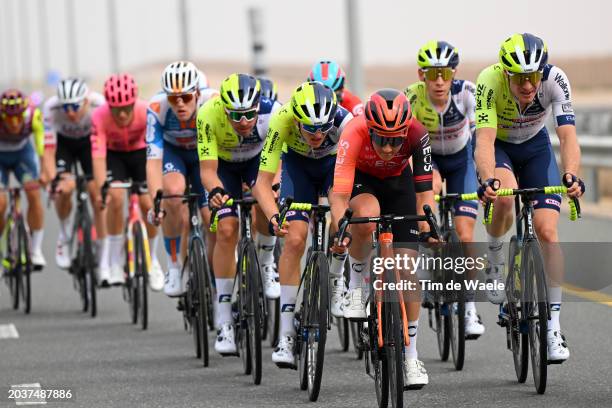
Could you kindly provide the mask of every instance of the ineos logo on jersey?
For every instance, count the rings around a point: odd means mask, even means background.
[[[338,145],[336,162],[340,164],[343,164],[348,150],[350,145],[348,141],[346,140],[342,140]]]

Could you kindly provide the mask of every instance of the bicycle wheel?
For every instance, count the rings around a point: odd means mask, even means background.
[[[352,340],[352,344],[356,355],[357,360],[361,360],[363,357],[363,350],[361,338],[361,334],[363,330],[363,322],[349,322],[350,332],[350,336]]]
[[[146,330],[148,326],[148,299],[147,286],[148,280],[147,257],[144,246],[144,235],[142,229],[142,225],[138,222],[133,224],[134,256],[134,265],[135,271],[133,279],[135,280],[136,297],[138,301],[136,314],[141,326],[142,330]]]
[[[247,331],[249,338],[251,365],[252,369],[251,374],[255,385],[260,385],[262,376],[262,320],[264,312],[264,306],[265,298],[261,278],[261,272],[259,266],[256,249],[253,241],[247,241],[244,250],[244,258],[246,262],[247,276],[249,283],[247,294],[248,298],[247,307]]]
[[[236,279],[238,279],[238,293],[237,304],[239,312],[238,315],[238,320],[235,325],[235,335],[237,347],[242,361],[244,374],[249,376],[252,372],[252,360],[251,353],[250,336],[248,332],[248,324],[247,317],[249,309],[249,290],[248,286],[250,285],[248,271],[248,262],[244,248],[244,243],[240,243],[239,255],[237,262],[237,270]]]
[[[280,328],[280,298],[275,299],[269,299],[268,304],[266,316],[267,330],[266,330],[270,347],[274,348],[278,344]]]
[[[192,299],[192,305],[194,309],[194,316],[199,334],[202,363],[204,367],[208,367],[209,363],[209,353],[208,324],[208,298],[210,294],[206,289],[210,287],[206,277],[209,276],[208,265],[205,254],[206,252],[202,241],[198,239],[193,239],[192,251],[190,261],[190,267],[194,280],[194,289],[197,289],[197,293]]]
[[[28,235],[23,218],[20,218],[17,225],[18,239],[18,251],[19,257],[17,262],[20,272],[20,277],[21,293],[23,302],[24,312],[29,315],[31,308],[31,278],[32,266],[29,249],[30,248],[29,244]]]
[[[539,244],[536,240],[530,240],[525,243],[522,261],[522,268],[525,278],[525,295],[527,311],[526,315],[527,317],[529,345],[534,383],[536,389],[539,394],[543,394],[545,392],[547,380],[547,340],[548,318],[548,302],[546,298],[546,294],[544,268],[543,260]]]
[[[84,275],[85,291],[89,305],[89,311],[92,318],[97,315],[96,283],[95,270],[95,264],[96,264],[93,246],[92,236],[91,219],[87,210],[84,210],[83,225],[84,260],[83,269]]]
[[[6,237],[5,258],[3,261],[3,266],[5,270],[6,281],[11,297],[12,308],[16,311],[19,307],[20,295],[20,283],[21,277],[19,268],[16,267],[17,263],[16,259],[18,259],[17,245],[17,241],[15,238],[15,230],[13,220],[8,220],[5,228],[8,229],[5,231]]]
[[[376,303],[371,302],[371,317],[368,323],[369,331],[370,347],[371,351],[367,353],[365,359],[370,358],[374,369],[375,393],[376,391],[377,403],[379,408],[386,408],[388,404],[389,394],[389,378],[388,361],[386,357],[386,350],[384,346],[381,348],[378,344],[378,325],[382,323],[377,319]],[[381,305],[382,309],[381,316],[384,316],[387,304],[383,302]],[[371,354],[368,358],[367,354]]]
[[[384,356],[387,361],[387,368],[389,380],[389,393],[392,407],[397,408],[403,407],[403,393],[404,389],[403,376],[403,359],[404,350],[403,323],[401,318],[400,305],[396,291],[386,291],[385,295],[386,299],[385,312],[383,316]],[[387,271],[387,277],[391,279],[391,271]],[[387,282],[391,282],[395,280],[388,279]]]
[[[183,267],[182,273],[188,273],[186,292],[183,298],[185,300],[184,311],[185,320],[191,329],[194,343],[195,354],[198,359],[202,358],[203,353],[202,344],[202,335],[203,329],[200,325],[200,320],[198,315],[199,303],[199,277],[197,274],[196,263],[199,262],[195,259],[193,248],[196,246],[194,242]]]
[[[350,335],[349,320],[341,317],[335,319],[340,343],[341,351],[345,352],[348,351],[350,342]]]
[[[436,301],[434,304],[434,316],[435,328],[434,328],[436,335],[439,354],[442,361],[447,361],[449,356],[450,346],[450,339],[446,332],[448,332],[447,328],[446,317],[445,315],[448,314],[448,308],[446,304]]]
[[[521,260],[521,253],[518,245],[516,236],[513,236],[510,241],[509,250],[509,272],[506,284],[506,293],[508,302],[506,306],[509,318],[507,323],[509,326],[507,330],[510,337],[510,348],[513,354],[513,360],[516,376],[519,383],[525,383],[528,369],[528,334],[521,324],[521,314],[523,311],[521,308],[521,301],[522,301],[520,276]]]
[[[454,302],[449,310],[448,321],[448,333],[450,340],[450,348],[453,361],[456,370],[461,371],[464,365],[465,355],[465,297],[464,274],[453,273],[453,281],[461,283],[461,289],[453,291],[451,298]],[[451,231],[445,238],[444,252],[443,259],[451,258],[451,259],[463,258],[463,251],[461,247],[461,243],[455,231]]]

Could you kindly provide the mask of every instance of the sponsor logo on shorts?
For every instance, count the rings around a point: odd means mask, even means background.
[[[549,205],[553,205],[557,207],[560,207],[561,205],[562,204],[558,201],[550,198],[546,198],[545,201],[545,203]]]
[[[472,207],[463,205],[458,207],[459,211],[473,214],[477,215],[478,213],[478,211]]]

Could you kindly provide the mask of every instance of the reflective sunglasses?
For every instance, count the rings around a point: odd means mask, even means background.
[[[78,112],[81,108],[83,104],[84,103],[80,102],[78,103],[71,103],[63,104],[62,106],[65,113],[68,113],[69,111]]]
[[[309,133],[314,134],[318,131],[325,133],[329,132],[331,130],[333,126],[333,122],[328,122],[328,123],[321,125],[311,125],[301,124],[303,130],[304,130]]]
[[[170,104],[175,105],[177,104],[179,99],[183,101],[184,104],[187,104],[191,102],[195,97],[195,92],[192,93],[176,94],[167,95],[167,99]]]
[[[133,103],[132,105],[123,106],[119,107],[110,107],[112,115],[117,116],[124,112],[127,114],[129,114],[133,111],[134,107]]]
[[[257,109],[253,109],[244,111],[238,111],[230,110],[226,109],[226,112],[230,120],[234,122],[239,122],[241,121],[243,117],[248,121],[252,121],[257,115]]]
[[[438,68],[430,68],[422,70],[426,79],[430,81],[436,81],[439,76],[445,81],[451,80],[454,75],[454,69],[450,67],[440,67]]]
[[[537,84],[541,81],[543,76],[543,72],[539,71],[528,73],[514,73],[507,71],[506,72],[509,78],[510,82],[516,85],[523,85],[527,80],[533,85]]]
[[[389,145],[393,148],[400,146],[405,142],[405,136],[383,136],[378,134],[372,130],[370,130],[370,136],[372,143],[382,147]]]

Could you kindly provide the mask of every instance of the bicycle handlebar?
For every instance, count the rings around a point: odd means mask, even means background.
[[[540,188],[532,188],[516,189],[502,188],[497,191],[497,196],[501,197],[521,195],[548,194],[567,194],[568,187],[563,186],[548,186]],[[574,221],[581,217],[581,211],[579,201],[577,198],[573,198],[568,202],[570,209],[569,220]],[[492,210],[491,215],[492,217]]]

